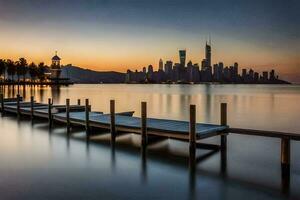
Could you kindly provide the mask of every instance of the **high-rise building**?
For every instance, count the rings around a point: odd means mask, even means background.
[[[165,69],[164,70],[167,75],[171,75],[173,66],[173,62],[171,61],[166,61],[165,65]]]
[[[249,72],[249,79],[252,81],[254,78],[254,73],[253,69],[250,69]]]
[[[224,69],[224,77],[225,81],[230,81],[230,72],[229,67],[226,66]]]
[[[254,72],[254,80],[256,83],[259,79],[259,73],[258,72]]]
[[[218,72],[220,76],[220,82],[223,78],[223,74],[224,66],[223,62],[219,62],[218,67],[218,71],[220,72]]]
[[[197,63],[193,65],[193,71],[192,69],[193,73],[192,71],[193,76],[192,74],[193,78],[193,82],[196,83],[200,81],[200,77],[199,66]]]
[[[208,44],[206,41],[205,52],[205,59],[207,63],[208,68],[210,65],[211,67],[211,44]]]
[[[164,66],[163,61],[161,58],[159,61],[159,70],[162,71],[163,71],[163,64]]]
[[[153,66],[151,65],[148,66],[147,80],[150,82],[154,81],[153,80]]]
[[[268,79],[268,71],[265,71],[261,74],[263,74],[262,79],[263,77],[263,81],[267,81]]]
[[[153,73],[153,67],[154,66],[150,65],[148,67],[148,73]]]
[[[192,61],[189,61],[187,64],[187,78],[188,82],[193,82],[193,66]]]
[[[207,63],[206,59],[203,59],[201,63],[201,71],[205,71],[206,66],[207,68]]]
[[[234,65],[229,67],[230,71],[230,77],[231,81],[235,82],[236,80],[237,82],[238,74],[238,63],[234,63]]]
[[[185,67],[186,61],[186,50],[179,50],[180,65],[183,67]]]
[[[270,73],[270,75],[269,79],[273,81],[274,80],[276,79],[275,74],[275,70],[273,68]]]
[[[242,79],[245,81],[247,77],[247,69],[242,69]]]
[[[237,81],[238,75],[238,64],[239,63],[235,62],[233,68],[233,77],[232,77],[234,81]]]
[[[214,64],[213,67],[213,77],[215,81],[219,80],[220,78],[219,69],[219,65],[218,64]]]

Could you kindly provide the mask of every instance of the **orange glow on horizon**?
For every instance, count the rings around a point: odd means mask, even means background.
[[[182,48],[187,48],[187,63],[190,59],[194,63],[201,65],[201,61],[204,57],[204,49],[205,41],[202,41],[197,38],[189,38],[189,39],[166,35],[161,36],[159,41],[147,38],[134,38],[130,37],[123,39],[115,39],[108,36],[104,39],[92,39],[77,38],[77,36],[70,36],[70,39],[64,35],[58,38],[51,35],[46,35],[42,38],[34,34],[32,35],[25,32],[23,37],[19,37],[16,32],[9,32],[5,33],[0,33],[0,42],[5,48],[0,48],[0,58],[17,60],[21,57],[26,58],[28,62],[44,62],[49,65],[50,61],[56,50],[58,51],[58,55],[62,58],[62,65],[70,64],[80,67],[100,71],[112,71],[125,72],[129,69],[134,70],[142,70],[142,68],[152,64],[155,70],[158,68],[158,62],[161,57],[164,62],[171,59],[174,63],[179,62],[178,54],[178,50]],[[230,66],[235,62],[239,62],[239,71],[243,68],[251,68],[259,72],[267,70],[275,69],[279,75],[284,74],[300,74],[300,64],[295,51],[288,51],[285,49],[270,49],[254,44],[238,41],[228,38],[219,37],[215,36],[212,46],[212,59],[213,63],[224,62],[224,66]]]
[[[88,55],[81,52],[63,52],[59,51],[58,54],[62,59],[62,65],[72,64],[74,66],[99,71],[111,71],[126,72],[127,69],[134,70],[142,70],[143,67],[147,67],[150,64],[154,66],[154,69],[158,69],[158,62],[161,57],[164,62],[171,59],[174,63],[179,62],[176,50],[174,50],[173,55],[166,56],[148,55],[144,55],[140,52],[135,55],[134,54],[128,55],[122,54],[97,56],[97,54],[90,54]],[[213,51],[213,63],[217,63],[222,60],[226,66],[230,66],[235,62],[239,62],[239,71],[243,68],[251,68],[260,72],[262,71],[274,69],[280,73],[287,74],[296,72],[300,74],[299,64],[296,59],[287,59],[283,57],[275,57],[263,55],[258,56],[249,54],[245,55],[242,54],[233,56],[234,58],[229,55],[225,56]],[[0,49],[0,58],[7,59],[17,60],[22,57],[27,59],[28,63],[33,62],[38,63],[43,62],[50,66],[52,56],[55,54],[51,52],[26,52],[21,51],[11,52],[8,51],[4,52]],[[191,60],[194,63],[201,65],[201,61],[204,57],[204,53],[199,54],[199,56],[193,52],[187,52],[187,61]]]

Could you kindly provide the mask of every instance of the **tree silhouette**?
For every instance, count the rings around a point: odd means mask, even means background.
[[[38,69],[36,64],[32,62],[28,67],[29,74],[31,79],[31,82],[35,82],[34,81],[38,75]]]
[[[39,63],[37,71],[37,75],[41,83],[42,82],[46,79],[45,73],[47,68],[43,62],[42,61],[41,63]]]
[[[24,58],[20,58],[18,62],[17,60],[17,69],[18,83],[20,80],[20,76],[23,76],[23,82],[25,82],[25,77],[28,69],[28,65],[26,59]]]
[[[0,59],[0,76],[4,75],[3,76],[3,80],[5,81],[6,70],[7,66],[5,60]]]
[[[9,59],[7,61],[6,59],[7,68],[7,72],[10,77],[11,77],[11,81],[14,81],[14,78],[13,78],[16,73],[17,67],[15,62]]]

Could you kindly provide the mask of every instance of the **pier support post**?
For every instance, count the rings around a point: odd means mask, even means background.
[[[222,127],[223,126],[227,126],[227,103],[221,103],[221,114],[220,119]],[[227,149],[227,136],[226,134],[228,133],[225,133],[221,135],[221,150],[224,151]]]
[[[77,101],[77,105],[81,105],[81,100],[79,98]]]
[[[189,147],[190,159],[190,163],[195,161],[196,153],[196,106],[194,105],[190,105],[190,113],[189,130]]]
[[[2,92],[0,95],[1,107],[1,111],[3,115],[4,113],[4,96]]]
[[[35,97],[31,96],[30,101],[30,109],[31,107],[30,111],[31,115],[30,113],[31,116],[31,119],[33,119],[34,115],[34,98]]]
[[[147,144],[147,104],[146,102],[142,102],[141,105],[141,143],[143,147],[144,145],[144,148]]]
[[[69,134],[70,130],[70,99],[66,99],[66,113],[67,127],[67,131]]]
[[[48,120],[49,126],[51,129],[52,125],[52,102],[51,98],[48,98]]]
[[[282,138],[281,141],[281,160],[282,174],[284,175],[288,175],[290,170],[290,139],[288,138]]]
[[[17,116],[19,119],[20,115],[20,96],[21,95],[17,94]]]
[[[90,110],[89,105],[89,99],[85,99],[85,123],[86,133],[86,137],[88,138],[90,133],[89,118],[89,112],[90,112],[89,108]]]
[[[110,126],[111,138],[111,142],[114,143],[115,143],[116,134],[115,121],[115,100],[110,100]]]

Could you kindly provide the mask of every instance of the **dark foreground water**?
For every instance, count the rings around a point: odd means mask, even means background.
[[[142,154],[139,146],[140,140],[139,136],[129,134],[119,137],[115,147],[111,147],[108,134],[93,138],[90,142],[85,142],[84,131],[77,128],[73,130],[71,136],[67,136],[65,127],[57,125],[50,131],[46,121],[31,121],[27,119],[18,119],[13,116],[7,115],[0,118],[0,199],[300,199],[300,142],[292,141],[291,172],[290,180],[281,177],[280,160],[280,140],[275,138],[269,138],[229,134],[227,160],[221,159],[220,153],[215,153],[199,162],[194,173],[188,166],[188,143],[171,140],[165,140],[149,146],[146,154]],[[47,102],[48,97],[54,97],[54,103],[64,103],[66,98],[70,98],[74,104],[79,97],[83,103],[84,98],[90,98],[93,110],[109,112],[109,99],[116,99],[116,111],[136,110],[135,115],[140,116],[140,101],[148,101],[148,116],[153,117],[180,119],[188,120],[188,110],[189,104],[197,104],[197,122],[219,123],[219,103],[228,102],[228,122],[230,126],[238,127],[295,132],[300,134],[300,86],[228,85],[75,85],[69,87],[53,88],[47,87],[19,88],[20,93],[28,100],[32,94],[38,101]],[[6,97],[17,95],[17,88],[13,89],[5,87],[4,91]],[[209,151],[203,150],[197,150],[198,156],[206,155]],[[220,138],[213,138],[206,141],[212,143],[218,143]]]

